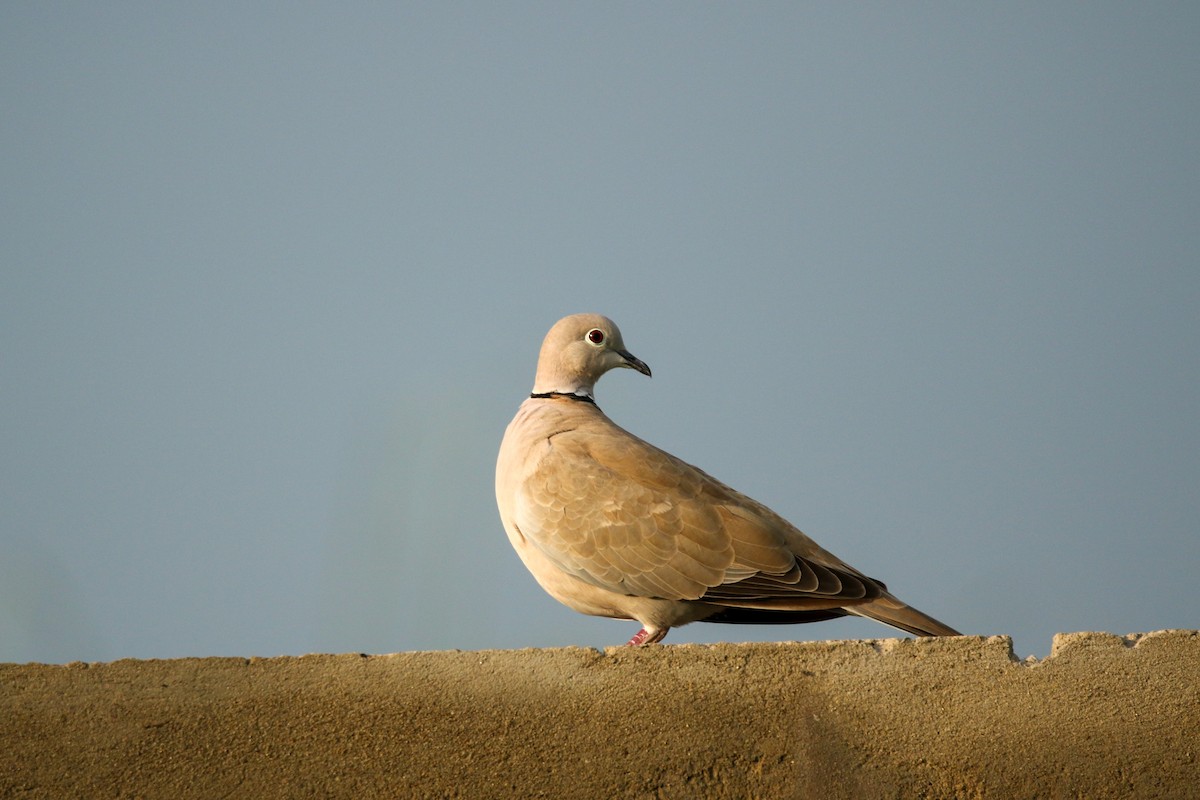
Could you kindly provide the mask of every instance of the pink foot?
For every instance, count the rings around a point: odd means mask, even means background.
[[[667,635],[669,628],[650,630],[643,626],[626,644],[626,646],[642,646],[659,642]]]

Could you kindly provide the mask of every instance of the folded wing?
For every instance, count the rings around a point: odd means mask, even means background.
[[[677,600],[701,600],[741,609],[771,611],[829,609],[868,602],[886,594],[886,587],[841,562],[769,509],[725,485],[700,470],[643,441],[601,417],[598,422],[549,436],[546,451],[522,486],[515,521],[520,531],[564,571],[590,583],[621,594]]]

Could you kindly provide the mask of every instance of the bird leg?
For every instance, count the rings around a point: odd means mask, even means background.
[[[626,646],[642,646],[652,644],[659,642],[667,635],[669,628],[655,629],[648,629],[643,626],[626,644]]]

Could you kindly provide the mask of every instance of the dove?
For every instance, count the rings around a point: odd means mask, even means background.
[[[504,434],[496,464],[495,490],[500,517],[511,543],[527,569],[550,597],[583,614],[637,621],[642,627],[626,644],[638,646],[660,642],[671,628],[697,621],[731,623],[805,623],[852,615],[870,618],[918,636],[954,636],[959,632],[896,599],[881,581],[867,576],[827,551],[771,509],[618,426],[595,404],[594,385],[609,369],[628,368],[650,377],[651,369],[627,350],[615,322],[600,314],[577,314],[560,319],[547,333],[540,350],[532,393],[523,401]]]

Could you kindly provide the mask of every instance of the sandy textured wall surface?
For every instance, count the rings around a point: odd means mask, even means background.
[[[1007,637],[625,648],[341,655],[241,659],[215,658],[63,665],[0,665],[0,798],[116,797],[189,798],[255,797],[848,798],[958,797],[963,798],[1147,798],[1200,797],[1200,634],[1193,630],[1125,636],[1090,633],[1059,635],[1049,659],[1015,662]]]

